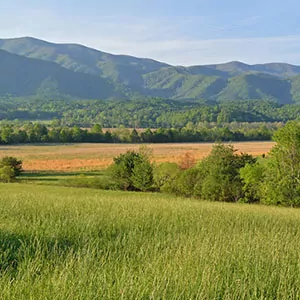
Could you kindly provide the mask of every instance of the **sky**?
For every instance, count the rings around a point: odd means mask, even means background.
[[[36,0],[1,0],[0,23],[0,38],[9,38],[30,36],[58,43],[73,43],[82,44],[106,52],[117,54],[125,54],[140,57],[146,57],[176,65],[196,65],[222,63],[232,61],[241,61],[250,64],[272,62],[285,62],[300,65],[300,17],[299,0],[184,0],[143,0],[50,0],[46,1]]]

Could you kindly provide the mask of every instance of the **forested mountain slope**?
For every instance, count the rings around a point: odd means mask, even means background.
[[[266,99],[275,101],[281,104],[300,102],[300,67],[282,63],[273,63],[254,65],[249,65],[239,62],[230,62],[224,64],[186,67],[169,65],[155,60],[122,55],[114,55],[76,44],[56,44],[32,38],[27,37],[14,39],[0,39],[0,49],[19,55],[9,55],[5,52],[1,51],[0,95],[8,93],[19,96],[33,95],[42,90],[56,89],[57,93],[71,96],[77,98],[91,99],[95,98],[104,100],[113,98],[122,99],[140,99],[146,97],[159,97],[168,99],[185,100],[226,101],[252,99]],[[26,60],[25,58],[33,58],[37,60]]]
[[[115,88],[109,81],[103,78],[86,74],[71,71],[58,65],[58,64],[46,61],[28,58],[12,54],[6,51],[0,50],[0,97],[9,94],[15,96],[28,96],[37,94],[44,95],[48,95],[54,97],[58,95],[68,95],[73,97],[90,99],[109,98],[117,95]]]

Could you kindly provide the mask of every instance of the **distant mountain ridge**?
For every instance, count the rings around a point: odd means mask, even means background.
[[[10,94],[17,97],[28,96],[40,93],[42,95],[48,94],[53,96],[62,95],[67,95],[80,98],[93,98],[97,99],[101,94],[105,98],[109,98],[114,96],[115,90],[114,85],[107,81],[106,79],[88,74],[74,72],[62,67],[57,64],[52,62],[28,58],[13,54],[3,50],[0,50],[0,95],[5,95]]]
[[[6,39],[0,39],[0,49],[5,50],[0,52],[0,83],[6,81],[5,86],[0,85],[0,95],[8,93],[20,96],[35,93],[44,88],[44,79],[48,78],[46,82],[56,82],[58,94],[66,94],[76,98],[97,99],[148,97],[159,97],[180,100],[192,100],[201,99],[219,101],[254,99],[268,99],[283,103],[300,102],[300,66],[283,63],[273,63],[250,65],[236,61],[222,64],[184,67],[180,66],[172,66],[168,64],[145,58],[139,58],[123,55],[114,55],[76,44],[55,44],[29,37],[24,38]],[[19,64],[19,71],[23,63],[28,67],[27,80],[19,84],[22,77],[17,74],[16,64]],[[24,90],[26,81],[30,83],[31,89]],[[14,54],[5,63],[7,52]],[[5,74],[9,75],[4,81]],[[34,59],[25,62],[25,59]],[[24,57],[23,61],[18,57]],[[11,69],[16,70],[14,74]]]

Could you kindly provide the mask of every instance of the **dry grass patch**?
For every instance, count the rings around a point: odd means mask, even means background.
[[[61,171],[94,170],[104,169],[112,163],[114,157],[129,150],[137,150],[141,145],[131,144],[63,144],[49,145],[29,145],[7,146],[0,146],[0,157],[7,156],[14,156],[23,160],[24,169],[28,171],[44,171],[42,170]],[[153,144],[149,145],[153,150],[153,160],[157,162],[179,162],[184,154],[188,152],[192,154],[197,161],[208,155],[214,143],[177,143],[175,144]],[[235,148],[240,152],[245,152],[257,156],[268,152],[273,146],[274,142],[243,142],[241,143],[234,143]]]

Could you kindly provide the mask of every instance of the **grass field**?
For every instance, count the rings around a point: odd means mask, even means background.
[[[17,157],[23,160],[23,166],[26,171],[62,171],[66,172],[73,171],[81,171],[100,170],[105,168],[112,163],[113,158],[129,149],[138,149],[141,145],[119,144],[79,144],[53,145],[50,144],[46,145],[28,145],[6,146],[0,146],[0,158],[7,155]],[[203,143],[201,144],[157,144],[149,145],[153,150],[154,160],[158,162],[176,162],[180,161],[181,157],[187,152],[191,153],[198,160],[209,154],[213,144],[209,143]],[[234,144],[239,151],[255,155],[260,155],[269,151],[275,143],[269,142],[244,142]]]
[[[0,184],[0,279],[1,299],[182,299],[300,299],[300,211],[296,209],[206,202],[175,198],[158,194],[148,194],[117,192],[17,184]]]

